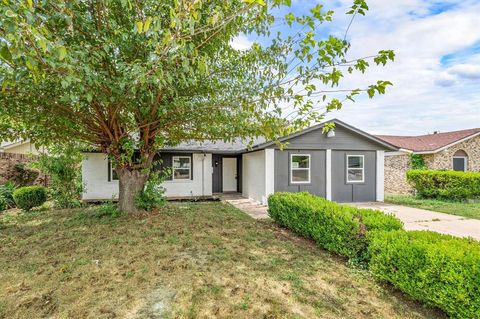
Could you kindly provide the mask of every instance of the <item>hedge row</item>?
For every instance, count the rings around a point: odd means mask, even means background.
[[[275,193],[269,197],[269,215],[278,223],[316,241],[321,247],[352,259],[368,263],[370,269],[377,278],[389,282],[414,298],[440,308],[450,316],[456,318],[480,318],[480,243],[471,239],[465,239],[424,231],[405,232],[401,223],[397,218],[375,210],[361,209],[334,203],[307,193]]]
[[[370,270],[380,279],[391,283],[398,288],[416,299],[438,307],[443,310],[453,318],[480,318],[480,244],[473,240],[458,238],[427,231],[394,231],[392,232],[376,232],[371,238],[369,249],[371,255]]]
[[[402,228],[402,223],[394,216],[386,215],[380,211],[368,209],[361,209],[350,206],[341,205],[307,193],[276,193],[268,198],[269,212],[270,217],[280,224],[306,237],[311,238],[324,248],[359,262],[363,262],[368,260],[367,250],[369,237],[368,232],[375,230],[396,230]]]
[[[441,171],[431,170],[409,170],[407,173],[407,179],[412,185],[420,197],[428,198],[457,200],[466,199],[480,198],[480,172]]]

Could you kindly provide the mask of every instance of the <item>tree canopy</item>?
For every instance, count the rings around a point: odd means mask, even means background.
[[[371,96],[384,92],[390,81],[379,81],[361,88],[342,87],[340,82],[346,73],[364,72],[371,63],[383,65],[394,58],[393,52],[386,49],[367,58],[347,59],[350,44],[345,37],[326,36],[320,32],[322,25],[332,20],[333,12],[324,9],[322,5],[314,5],[308,14],[296,15],[292,12],[280,17],[275,15],[280,7],[289,7],[291,0],[83,0],[61,1],[37,0],[18,1],[4,0],[0,6],[0,83],[2,90],[0,97],[0,127],[4,138],[29,138],[39,144],[60,143],[66,141],[77,141],[108,153],[119,169],[128,172],[149,168],[157,148],[187,140],[248,138],[262,135],[273,140],[290,131],[320,120],[326,112],[342,107],[343,101],[363,92]],[[233,49],[231,40],[242,34],[253,35],[263,40],[244,50]],[[355,0],[347,13],[353,18],[357,15],[364,15],[368,8],[364,0]],[[274,24],[283,24],[293,31],[283,34],[273,29]],[[330,94],[345,91],[343,100]],[[136,149],[141,156],[133,156]]]

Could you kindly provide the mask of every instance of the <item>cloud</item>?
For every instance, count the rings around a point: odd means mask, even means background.
[[[250,48],[252,46],[253,42],[248,39],[245,35],[239,35],[231,40],[230,44],[234,49],[239,50],[246,50]]]
[[[446,131],[480,126],[480,50],[474,49],[479,47],[480,39],[480,21],[478,14],[480,10],[480,1],[463,1],[451,6],[434,7],[435,1],[405,0],[388,1],[380,0],[369,0],[368,4],[370,9],[365,17],[357,16],[349,32],[349,38],[352,44],[351,58],[367,56],[381,49],[393,49],[396,54],[396,61],[384,67],[371,67],[365,75],[357,75],[346,77],[342,84],[347,88],[363,87],[379,79],[392,81],[395,85],[387,90],[387,94],[373,99],[361,98],[355,103],[347,104],[341,111],[331,113],[329,117],[338,117],[369,132],[389,134],[420,134],[437,130]],[[336,35],[342,37],[349,17],[345,17],[342,8],[337,8],[334,22]],[[342,4],[344,9],[350,2],[345,0]],[[445,64],[445,56],[450,57]]]
[[[448,72],[451,74],[456,75],[461,78],[470,79],[480,79],[480,65],[466,64],[458,64],[449,68]]]

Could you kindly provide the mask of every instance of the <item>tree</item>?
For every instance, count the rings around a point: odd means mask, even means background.
[[[346,59],[350,44],[345,38],[320,36],[321,25],[331,21],[333,13],[316,4],[307,15],[287,14],[281,18],[273,15],[281,7],[289,7],[291,0],[84,0],[60,1],[38,0],[15,1],[7,0],[0,3],[0,56],[1,60],[0,81],[2,86],[0,120],[3,134],[10,138],[27,137],[39,144],[60,143],[64,141],[78,141],[107,153],[115,165],[120,181],[119,204],[121,210],[135,213],[134,198],[144,188],[157,148],[191,139],[220,139],[228,141],[236,137],[250,138],[261,135],[274,140],[280,136],[322,118],[325,112],[340,108],[345,99],[350,99],[364,91],[370,96],[384,92],[389,81],[381,81],[363,88],[338,88],[341,78],[348,72],[365,71],[371,59],[375,64],[384,64],[395,56],[392,51],[381,51],[371,57],[356,59]],[[235,50],[230,44],[232,39],[239,34],[257,35],[261,41],[246,50]],[[348,15],[363,15],[368,8],[363,0],[355,0]],[[280,22],[292,31],[272,34],[273,27]],[[343,92],[344,98],[334,95]]]

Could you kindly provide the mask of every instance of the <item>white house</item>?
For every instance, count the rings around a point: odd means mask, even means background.
[[[217,142],[193,142],[183,143],[175,147],[162,149],[158,151],[157,159],[161,159],[162,167],[170,167],[172,174],[164,184],[167,198],[210,196],[217,193],[237,192],[258,202],[265,203],[269,194],[280,191],[295,192],[306,191],[335,201],[342,202],[384,201],[384,152],[398,149],[391,144],[338,120],[332,120],[336,125],[334,131],[327,134],[323,133],[324,124],[320,124],[281,138],[280,141],[288,143],[286,148],[280,150],[274,142],[258,140],[251,148],[247,148],[245,143],[239,140],[232,143]],[[118,181],[105,154],[86,152],[82,167],[83,181],[86,187],[82,198],[89,201],[115,198],[118,194],[119,188]]]

